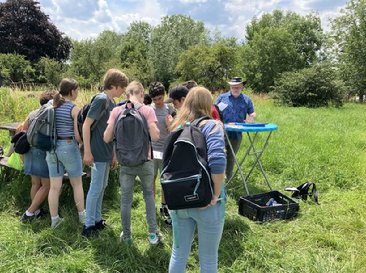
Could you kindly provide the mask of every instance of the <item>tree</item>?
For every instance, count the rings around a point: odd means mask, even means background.
[[[224,86],[225,86],[227,80],[228,74],[233,75],[241,74],[237,70],[238,56],[236,47],[231,47],[226,45],[223,43],[218,43],[211,46],[205,45],[199,45],[191,47],[179,56],[179,61],[177,65],[177,72],[182,81],[193,79],[211,90],[215,90]]]
[[[344,87],[343,83],[337,79],[334,68],[326,63],[313,65],[313,66],[296,71],[283,73],[276,81],[273,90],[274,98],[280,102],[280,103],[292,106],[301,106],[314,107],[327,106],[331,103],[337,106],[341,106],[344,92]]]
[[[317,62],[319,53],[323,40],[323,33],[321,28],[319,16],[312,14],[305,16],[301,16],[293,12],[284,13],[280,10],[276,10],[272,13],[263,15],[260,19],[254,18],[246,28],[246,43],[243,49],[243,69],[251,86],[258,92],[268,92],[276,79],[282,72],[305,68]]]
[[[334,48],[337,56],[341,75],[347,85],[352,88],[351,95],[357,94],[362,102],[363,101],[363,97],[366,93],[366,0],[349,0],[345,9],[341,11],[342,15],[335,19],[332,23],[333,39],[334,37],[335,44]]]
[[[151,37],[152,27],[148,23],[144,22],[133,22],[130,26],[128,32],[125,34],[122,42],[120,56],[122,67],[130,77],[139,79],[144,85],[148,85],[153,79],[153,69],[152,64],[149,58],[149,49],[151,42]]]
[[[187,16],[181,15],[176,15],[172,16],[167,16],[163,18],[161,24],[152,30],[151,45],[149,55],[154,68],[154,75],[155,79],[161,81],[167,86],[178,77],[175,72],[175,69],[178,62],[178,58],[181,53],[186,50],[192,45],[203,44],[207,43],[207,32],[202,22],[197,22]]]
[[[78,76],[76,78],[80,81],[81,85],[89,86],[98,83],[103,75],[109,68],[114,67],[119,68],[121,65],[119,57],[120,45],[122,44],[123,36],[111,31],[104,31],[95,39],[90,39],[79,41],[73,41],[73,48],[71,52],[71,66],[70,64],[71,73]]]
[[[31,65],[30,61],[25,60],[24,56],[16,54],[0,54],[0,76],[3,80],[3,84],[17,83],[23,81],[33,81],[35,72]]]
[[[63,37],[61,32],[50,22],[48,16],[41,11],[39,6],[39,2],[31,0],[8,0],[4,3],[0,3],[0,35],[1,39],[0,48],[0,53],[15,53],[23,55],[30,61],[37,61],[42,57],[46,57],[61,61],[67,59],[69,55],[71,45],[71,41],[67,37]]]

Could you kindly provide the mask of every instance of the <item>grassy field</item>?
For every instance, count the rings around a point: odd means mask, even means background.
[[[339,273],[366,272],[366,159],[365,146],[366,140],[365,105],[347,103],[342,109],[330,108],[311,109],[276,106],[270,99],[255,97],[254,101],[258,115],[257,122],[274,122],[280,127],[273,135],[262,161],[273,188],[282,191],[285,186],[296,186],[308,180],[317,183],[320,205],[309,202],[300,202],[300,214],[293,220],[258,224],[237,214],[237,198],[245,193],[242,182],[238,179],[227,185],[228,199],[225,226],[219,254],[219,272],[272,272]],[[20,215],[28,205],[30,184],[29,178],[18,174],[11,179],[1,179],[0,187],[0,272],[167,272],[171,249],[171,230],[159,222],[165,243],[151,248],[147,240],[147,227],[144,215],[144,205],[140,186],[136,187],[133,208],[133,226],[134,246],[129,248],[119,242],[120,220],[117,174],[112,173],[104,204],[104,213],[109,227],[98,237],[88,240],[80,235],[82,227],[78,222],[70,188],[66,182],[60,201],[61,213],[67,221],[58,229],[51,231],[49,218],[22,225],[19,220]],[[38,105],[34,95],[2,89],[0,93],[0,122],[19,121]],[[268,190],[260,174],[257,170],[249,180],[250,193],[264,192]],[[197,244],[194,243],[186,272],[199,272]],[[0,132],[0,145],[8,145],[9,139],[6,132]],[[85,92],[78,103],[85,101],[92,95]],[[84,183],[87,191],[89,181],[85,178]],[[244,171],[248,169],[250,162],[244,164]],[[249,142],[244,141],[241,151]]]

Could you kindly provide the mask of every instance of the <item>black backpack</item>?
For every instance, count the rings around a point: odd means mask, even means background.
[[[14,144],[14,151],[19,154],[23,154],[27,153],[30,149],[30,145],[27,139],[27,135],[26,132],[22,131],[13,136],[10,142]]]
[[[77,118],[77,126],[79,134],[81,139],[83,139],[83,132],[82,130],[83,124],[87,116],[89,110],[93,101],[98,94],[92,98],[90,103],[85,104],[80,110],[78,113]],[[93,124],[91,126],[91,131],[95,128],[98,122],[103,115],[108,112],[109,107],[108,102],[108,98],[107,98],[105,107],[104,108],[101,112],[98,120],[94,120]]]
[[[295,198],[301,199],[305,201],[309,198],[308,197],[313,200],[316,204],[319,204],[318,197],[318,191],[317,191],[315,183],[307,181],[307,182],[304,183],[297,187],[287,187],[283,190],[292,192],[292,197]],[[310,189],[311,187],[311,191]]]
[[[205,138],[199,126],[202,120],[210,119],[207,117],[203,117],[191,123],[187,123],[185,126],[170,134],[166,142],[163,154],[163,162],[160,180],[168,208],[174,210],[190,208],[205,207],[210,203],[213,193],[213,185],[207,160],[207,148]]]
[[[131,167],[140,165],[148,161],[149,152],[152,158],[152,150],[151,141],[147,121],[143,114],[138,111],[143,105],[138,103],[133,104],[131,101],[127,101],[122,107],[122,112],[118,116],[115,123],[114,128],[115,144],[118,162],[122,165]]]

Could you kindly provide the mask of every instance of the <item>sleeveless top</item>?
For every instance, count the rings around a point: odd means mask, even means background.
[[[55,108],[56,133],[58,137],[74,137],[74,126],[73,119],[71,115],[72,110],[75,105],[70,101],[67,101],[60,106],[61,107]]]

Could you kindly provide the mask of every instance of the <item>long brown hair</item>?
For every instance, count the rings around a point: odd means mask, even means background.
[[[69,78],[66,78],[62,79],[59,85],[59,92],[55,95],[54,96],[53,100],[53,104],[55,108],[60,107],[65,101],[64,96],[68,96],[71,95],[72,91],[77,89],[78,87],[78,83],[76,80]]]
[[[194,120],[203,116],[207,116],[211,117],[211,107],[213,103],[212,95],[209,90],[202,86],[198,86],[191,89],[187,95],[185,99],[181,109],[172,124],[170,130],[174,130],[181,125],[183,126],[186,122],[191,122]]]

